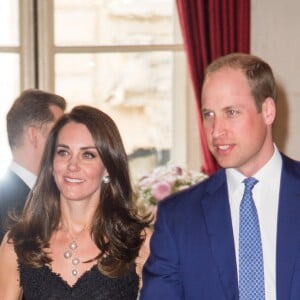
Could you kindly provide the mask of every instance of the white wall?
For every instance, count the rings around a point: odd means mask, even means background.
[[[293,158],[300,160],[300,81],[300,19],[299,15],[300,7],[300,0],[290,0],[286,1],[278,0],[252,0],[251,5],[251,52],[265,59],[272,67],[278,84],[279,92],[277,111],[277,118],[274,130],[274,137],[276,142],[280,149]]]

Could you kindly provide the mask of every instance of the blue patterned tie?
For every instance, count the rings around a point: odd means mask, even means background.
[[[249,177],[244,180],[245,188],[243,197],[240,206],[240,218],[239,241],[239,288],[240,300],[260,300],[265,299],[264,282],[263,257],[259,222],[256,207],[252,195],[252,190],[255,184],[258,182],[255,178]]]

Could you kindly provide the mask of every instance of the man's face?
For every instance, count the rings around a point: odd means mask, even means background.
[[[275,116],[275,105],[272,99],[268,97],[262,106],[262,112],[258,113],[248,82],[244,74],[239,70],[226,67],[209,75],[205,81],[202,92],[202,105],[203,125],[209,149],[220,165],[225,168],[235,168],[247,176],[254,174],[271,156],[273,152],[273,146],[271,130],[271,126]],[[270,116],[270,110],[273,115]]]

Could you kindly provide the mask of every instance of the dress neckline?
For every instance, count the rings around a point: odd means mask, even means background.
[[[80,282],[84,280],[84,278],[88,276],[89,274],[94,272],[95,271],[101,272],[98,269],[97,264],[95,264],[88,270],[87,270],[81,274],[73,285],[71,285],[62,277],[60,273],[54,272],[51,267],[52,266],[46,265],[43,267],[47,270],[48,270],[52,277],[53,276],[59,279],[68,289],[72,289],[76,288],[76,286],[80,284]]]

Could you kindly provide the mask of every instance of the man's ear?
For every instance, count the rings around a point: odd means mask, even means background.
[[[266,98],[262,105],[262,113],[266,124],[268,125],[272,125],[275,119],[276,115],[276,105],[274,100],[270,97]]]
[[[26,130],[26,132],[27,138],[29,143],[33,145],[34,148],[36,148],[38,144],[38,135],[37,137],[38,133],[37,131],[38,129],[36,127],[32,126],[28,126]]]

